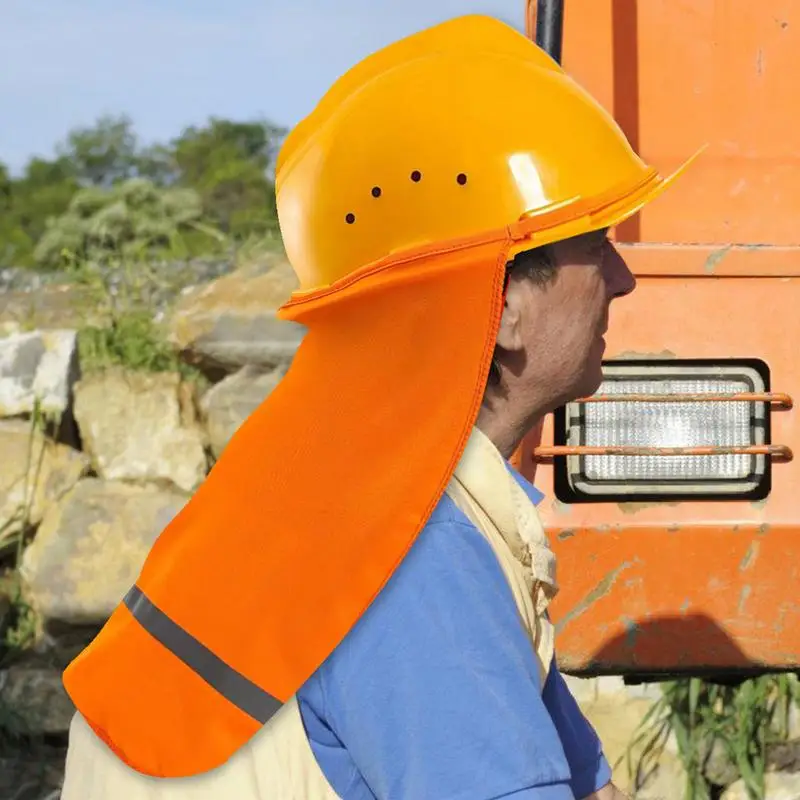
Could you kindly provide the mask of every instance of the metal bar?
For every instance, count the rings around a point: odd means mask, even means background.
[[[535,34],[535,42],[540,47],[558,63],[561,64],[562,54],[564,5],[564,0],[537,0],[537,8]]]
[[[793,407],[793,399],[788,394],[774,393],[692,394],[633,394],[596,395],[571,401],[580,404],[618,402],[642,402],[665,403],[690,402],[761,402],[773,404],[789,410]]]
[[[535,448],[533,454],[535,458],[550,458],[566,456],[706,456],[733,455],[762,455],[781,460],[792,460],[793,451],[786,445],[755,445],[753,446],[710,446],[688,447],[650,447],[628,446],[555,446]]]

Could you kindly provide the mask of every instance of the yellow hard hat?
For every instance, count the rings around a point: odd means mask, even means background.
[[[636,155],[612,117],[537,46],[507,25],[488,17],[473,15],[458,18],[403,39],[367,58],[337,81],[315,110],[288,135],[278,159],[276,179],[278,214],[286,251],[305,293],[334,284],[355,270],[407,249],[461,238],[516,224],[526,238],[519,250],[620,223],[661,191],[667,182]]]

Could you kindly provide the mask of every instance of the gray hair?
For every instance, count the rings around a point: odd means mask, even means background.
[[[504,286],[504,295],[512,278],[524,279],[532,281],[543,288],[554,280],[557,270],[557,266],[553,259],[550,247],[546,245],[540,247],[518,253],[511,261],[507,262]],[[487,387],[496,388],[501,386],[501,375],[498,357],[498,350],[496,346],[492,359],[487,383]]]

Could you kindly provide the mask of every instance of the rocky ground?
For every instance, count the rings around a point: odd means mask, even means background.
[[[41,620],[26,648],[0,647],[0,732],[0,770],[0,800],[54,800],[58,795],[69,721],[74,710],[61,685],[62,668],[88,643],[136,577],[149,547],[201,482],[237,427],[280,381],[303,335],[301,327],[276,321],[275,309],[295,287],[294,276],[284,263],[231,272],[224,263],[193,264],[185,288],[166,290],[152,309],[155,316],[165,316],[168,336],[175,349],[207,379],[198,382],[170,372],[144,373],[117,368],[87,375],[79,363],[76,330],[87,322],[84,288],[59,276],[40,277],[21,271],[0,271],[0,565],[13,563],[14,539],[24,532],[30,542],[21,563],[23,597]],[[26,627],[14,602],[18,584],[9,571],[0,590],[0,634]],[[57,426],[38,430],[32,422],[35,404],[43,414],[61,417]]]

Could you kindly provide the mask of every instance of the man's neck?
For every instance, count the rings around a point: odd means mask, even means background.
[[[496,424],[500,422],[494,418],[485,418],[481,413],[476,422],[476,427],[484,433],[494,445],[500,453],[506,460],[510,459],[523,439],[515,432],[504,426]]]
[[[475,424],[478,429],[490,440],[505,459],[510,459],[519,446],[526,435],[545,413],[535,410],[524,413],[515,409],[503,398],[486,398],[482,406]]]

